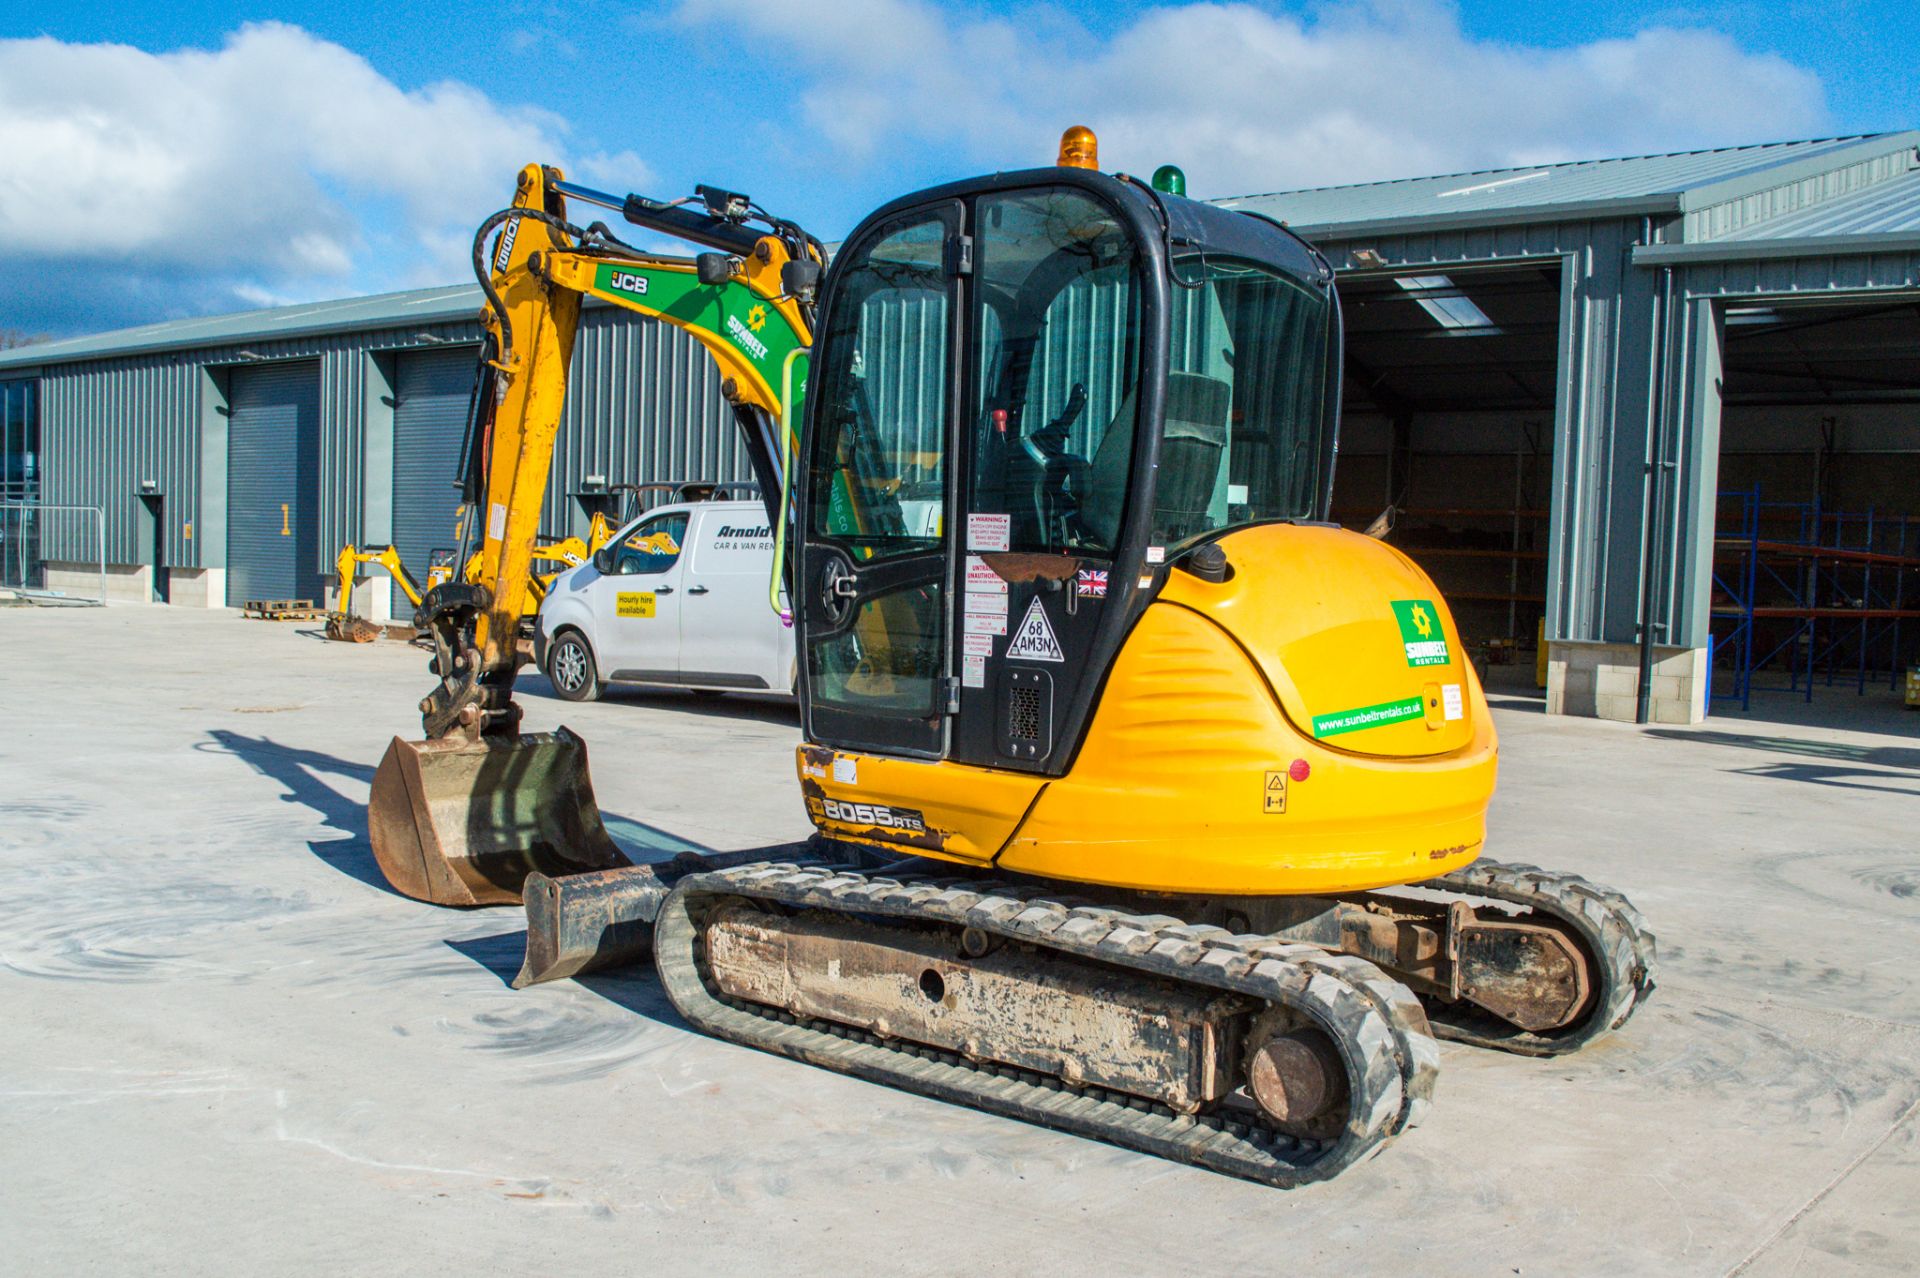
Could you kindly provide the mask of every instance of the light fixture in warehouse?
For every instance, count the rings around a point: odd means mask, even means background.
[[[1781,317],[1775,308],[1767,306],[1730,307],[1725,314],[1725,321],[1728,326],[1750,326],[1780,323]]]
[[[447,343],[447,339],[441,336],[426,331],[422,331],[415,334],[415,340],[424,344],[435,345]]]
[[[246,362],[263,361],[266,357],[256,352],[249,350],[240,350],[235,353],[235,358]]]
[[[1499,326],[1446,275],[1395,276],[1395,283],[1444,328],[1455,334],[1467,336],[1493,336],[1502,332]]]

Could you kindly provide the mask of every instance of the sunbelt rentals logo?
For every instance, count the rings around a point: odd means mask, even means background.
[[[1405,652],[1407,664],[1411,667],[1445,665],[1450,661],[1448,646],[1439,621],[1438,610],[1431,600],[1404,600],[1392,602]]]
[[[757,360],[766,360],[768,348],[748,327],[738,316],[729,314],[727,318],[727,331],[734,342]],[[762,323],[764,323],[764,312],[762,312]]]

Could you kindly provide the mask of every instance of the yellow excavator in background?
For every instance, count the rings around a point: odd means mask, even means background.
[[[423,606],[425,595],[418,581],[403,565],[396,547],[387,545],[359,548],[350,543],[343,546],[335,562],[339,585],[334,610],[328,614],[324,630],[328,639],[359,643],[373,642],[385,629],[376,622],[354,615],[351,608],[359,564],[385,568],[415,610]],[[591,555],[610,542],[622,523],[598,510],[591,516],[588,538],[540,536],[531,551],[531,567],[524,590],[521,617],[523,625],[531,623],[555,578],[562,572],[585,563]],[[435,563],[430,566],[426,585],[427,591],[452,578],[452,552],[435,552]],[[480,581],[484,560],[478,551],[468,557],[462,571],[462,580],[471,583]]]
[[[396,890],[441,905],[526,904],[529,941],[519,986],[651,952],[668,998],[701,1031],[831,1069],[1278,1186],[1331,1176],[1416,1123],[1432,1095],[1440,1037],[1532,1056],[1572,1051],[1622,1024],[1654,989],[1655,940],[1625,897],[1577,877],[1482,858],[1497,753],[1493,721],[1447,605],[1419,566],[1392,547],[1327,523],[1339,412],[1342,327],[1332,268],[1312,246],[1271,219],[1185,199],[1177,169],[1144,180],[1098,171],[1092,133],[1069,130],[1057,165],[953,183],[891,202],[854,229],[823,276],[819,242],[739,195],[708,189],[671,204],[592,191],[536,165],[475,239],[475,269],[489,298],[485,412],[472,423],[468,495],[484,512],[481,580],[430,589],[416,620],[434,638],[437,686],[422,704],[426,741],[395,739],[373,782],[372,848]],[[519,732],[512,635],[563,398],[579,305],[592,295],[690,331],[719,363],[779,544],[769,604],[791,608],[801,660],[797,786],[817,834],[805,844],[634,865],[602,824],[578,736]],[[595,205],[704,250],[687,260],[639,252],[569,211]]]

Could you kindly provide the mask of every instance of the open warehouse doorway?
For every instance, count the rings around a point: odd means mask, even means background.
[[[1356,276],[1340,281],[1346,333],[1342,434],[1333,500],[1334,518],[1350,528],[1388,527],[1385,537],[1428,571],[1452,608],[1463,639],[1482,668],[1519,663],[1532,669],[1545,592],[1562,303],[1562,262],[1554,257],[1512,266]],[[1509,682],[1528,687],[1534,680],[1516,673]]]
[[[1723,309],[1722,394],[1711,609],[1717,709],[1750,708],[1757,693],[1782,692],[1810,701],[1816,686],[1898,692],[1907,667],[1920,659],[1920,295],[1816,301],[1757,299],[1730,303]]]

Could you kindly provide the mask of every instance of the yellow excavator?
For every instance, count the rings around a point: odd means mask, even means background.
[[[1493,721],[1445,600],[1405,554],[1327,522],[1339,411],[1342,326],[1332,270],[1318,251],[1276,221],[1187,199],[1171,165],[1149,180],[1099,172],[1092,134],[1070,129],[1054,166],[957,182],[894,200],[860,223],[823,273],[819,242],[740,195],[709,189],[674,203],[593,191],[537,165],[475,240],[476,271],[489,297],[489,418],[476,424],[470,493],[485,512],[482,580],[430,590],[418,619],[435,638],[438,684],[422,705],[426,741],[396,738],[374,779],[370,816],[374,853],[398,891],[447,906],[525,902],[530,939],[519,986],[650,953],[669,999],[702,1032],[853,1075],[1281,1187],[1333,1175],[1417,1122],[1433,1093],[1440,1037],[1532,1056],[1570,1051],[1621,1025],[1654,989],[1655,938],[1625,897],[1577,877],[1482,858],[1497,755]],[[582,742],[571,732],[520,734],[511,635],[562,401],[580,299],[591,295],[687,329],[719,363],[780,546],[769,605],[790,608],[801,658],[797,789],[817,832],[806,844],[635,864],[607,833],[594,802]],[[640,252],[569,213],[593,205],[703,250],[688,260]]]
[[[377,566],[386,570],[415,610],[425,603],[420,582],[404,567],[396,547],[391,544],[361,548],[349,543],[343,546],[335,562],[339,586],[334,610],[328,614],[323,633],[330,639],[364,644],[376,640],[384,630],[378,623],[353,615],[351,606],[359,565]],[[532,621],[554,580],[562,572],[585,563],[591,555],[612,540],[620,525],[603,512],[592,514],[588,538],[547,536],[537,539],[531,554],[532,565],[523,591],[521,616],[523,625]],[[448,555],[447,563],[436,562],[428,569],[427,590],[452,578],[451,552],[434,552]],[[485,563],[480,552],[470,555],[462,570],[464,581],[479,582]]]

